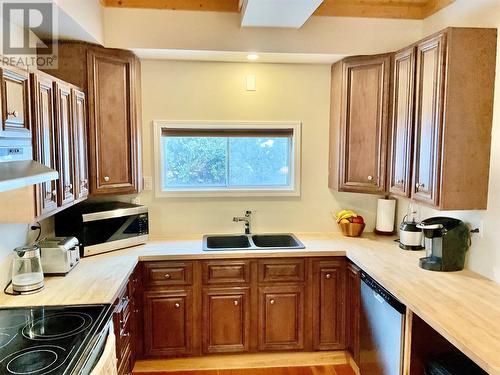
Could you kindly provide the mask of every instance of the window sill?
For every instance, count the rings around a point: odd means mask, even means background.
[[[300,197],[300,190],[296,189],[232,189],[230,190],[185,190],[171,191],[157,190],[155,196],[158,198],[181,198],[212,197],[216,198],[231,197]]]

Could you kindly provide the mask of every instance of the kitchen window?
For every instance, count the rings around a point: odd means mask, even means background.
[[[177,122],[155,121],[156,196],[174,196],[296,196],[300,195],[300,123],[296,122],[285,123],[267,122],[252,123],[230,122]]]

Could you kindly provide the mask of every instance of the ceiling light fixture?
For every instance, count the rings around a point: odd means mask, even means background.
[[[254,61],[259,59],[259,55],[256,53],[250,53],[247,55],[247,59],[251,61]]]

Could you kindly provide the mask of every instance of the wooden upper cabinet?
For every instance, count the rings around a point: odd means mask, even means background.
[[[245,352],[249,350],[250,323],[250,294],[248,286],[241,288],[208,288],[203,291],[203,306],[202,310],[203,318],[203,353],[224,353]]]
[[[416,94],[414,145],[414,179],[412,195],[415,200],[442,210],[478,210],[487,208],[488,186],[490,164],[491,136],[496,57],[497,29],[465,28],[449,28],[417,44]]]
[[[87,142],[88,140],[86,110],[86,100],[85,95],[82,91],[75,89],[71,89],[71,97],[73,120],[74,141],[75,173],[76,200],[80,201],[84,199],[88,196],[89,192],[88,155]]]
[[[446,34],[440,34],[417,45],[417,71],[416,78],[417,86],[415,129],[414,183],[412,189],[413,197],[421,202],[437,206],[439,196],[440,180],[442,127],[444,82],[444,66],[446,50]]]
[[[71,87],[58,81],[54,83],[55,101],[55,113],[57,137],[59,184],[58,189],[59,193],[58,202],[59,206],[64,206],[73,203],[75,199],[75,166],[74,143],[73,118],[71,107]]]
[[[389,91],[390,71],[391,59],[389,55],[348,58],[342,62],[342,79],[340,115],[339,172],[339,191],[374,193],[383,193],[386,189],[386,167]]]
[[[392,140],[390,154],[389,185],[389,189],[391,193],[405,197],[410,197],[411,193],[412,161],[413,122],[414,106],[415,78],[415,72],[416,56],[414,47],[411,47],[395,54],[393,65],[392,106],[391,133]]]
[[[1,112],[2,126],[0,130],[3,136],[14,137],[31,137],[30,102],[29,72],[14,67],[6,66],[0,67],[1,77]]]
[[[91,191],[92,194],[127,194],[139,192],[139,133],[137,128],[136,107],[136,58],[129,53],[109,52],[103,49],[90,49],[88,53],[88,93],[90,120],[89,118]]]
[[[57,159],[56,128],[54,114],[54,100],[53,79],[49,76],[42,73],[31,73],[31,80],[33,132],[33,143],[34,159],[52,169],[58,170]],[[53,180],[37,185],[36,188],[37,216],[40,217],[46,216],[54,212],[58,207],[58,180]]]
[[[313,290],[314,310],[313,318],[314,344],[314,350],[339,350],[345,348],[345,266],[344,260],[320,260],[314,262],[314,286]]]

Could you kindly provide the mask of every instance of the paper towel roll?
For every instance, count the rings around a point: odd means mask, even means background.
[[[396,199],[378,199],[377,211],[376,222],[376,232],[384,234],[390,234],[394,233],[395,215]]]

